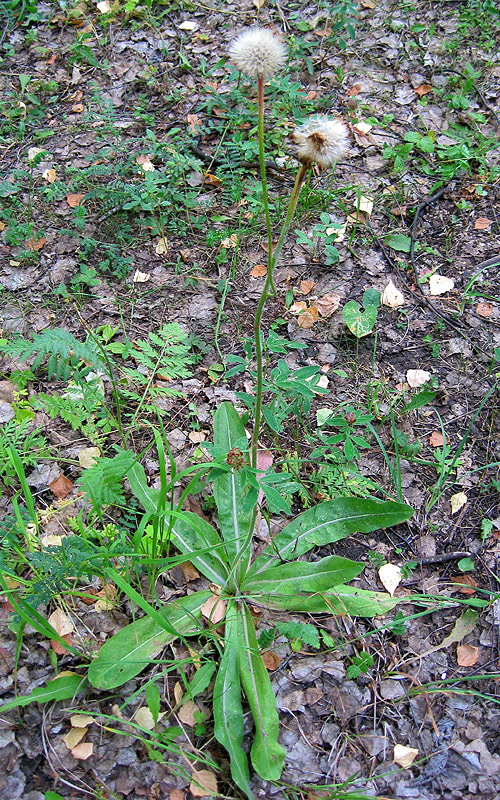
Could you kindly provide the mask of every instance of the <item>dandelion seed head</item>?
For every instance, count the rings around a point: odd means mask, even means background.
[[[230,57],[235,66],[248,77],[256,79],[271,77],[286,64],[287,48],[283,42],[268,29],[255,27],[247,30],[240,34],[232,43],[229,50]]]
[[[294,131],[290,137],[297,146],[297,155],[301,163],[310,165],[314,163],[324,170],[329,168],[347,153],[349,144],[349,135],[347,127],[341,120],[329,118],[323,115],[318,115],[307,120]]]

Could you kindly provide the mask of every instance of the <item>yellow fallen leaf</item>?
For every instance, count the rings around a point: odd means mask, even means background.
[[[340,302],[340,296],[334,293],[329,293],[319,298],[315,301],[315,305],[320,315],[326,318],[332,315],[339,308]]]
[[[256,264],[252,269],[249,274],[253,277],[262,277],[266,275],[267,273],[267,266],[264,264]]]
[[[191,442],[195,444],[202,442],[206,440],[206,435],[204,432],[200,431],[191,431],[188,435],[188,437]]]
[[[382,295],[381,300],[382,304],[389,307],[393,309],[400,307],[404,305],[405,301],[403,294],[397,289],[392,280],[391,279],[384,289]]]
[[[193,771],[192,778],[189,788],[189,790],[194,797],[199,797],[210,796],[216,794],[218,790],[216,776],[207,770],[202,770],[198,771]]]
[[[145,273],[138,270],[136,270],[134,274],[132,279],[134,284],[135,283],[144,283],[150,280],[151,279],[151,275],[149,273]],[[158,251],[158,246],[157,248],[157,253]]]
[[[72,727],[77,728],[86,728],[95,721],[93,717],[89,715],[79,714],[75,714],[70,716],[70,723]]]
[[[35,159],[38,154],[45,152],[43,148],[37,147],[30,147],[28,151],[28,161],[32,163]]]
[[[295,314],[299,314],[304,311],[307,307],[307,303],[304,301],[297,301],[291,305],[289,309],[290,313]]]
[[[63,737],[63,740],[69,750],[71,750],[77,746],[85,736],[88,730],[87,726],[82,728],[71,728],[69,732]]]
[[[162,238],[158,240],[158,242],[156,246],[156,253],[159,255],[166,253],[168,250],[168,243],[166,237],[162,237]]]
[[[479,648],[475,646],[467,644],[461,644],[457,646],[457,660],[458,666],[465,667],[470,667],[475,665],[479,656]]]
[[[460,510],[467,502],[468,498],[465,492],[460,492],[455,494],[450,497],[451,513],[454,514]]]
[[[93,753],[93,743],[88,743],[83,742],[72,748],[71,753],[75,759],[80,760],[87,760]]]
[[[226,605],[224,601],[220,599],[217,595],[214,594],[202,605],[201,610],[202,616],[212,624],[217,624],[224,619],[226,611]]]
[[[381,566],[378,572],[380,581],[392,597],[393,596],[402,579],[401,567],[389,563]]]
[[[368,216],[371,215],[373,208],[373,199],[363,196],[359,196],[358,210],[366,213]]]
[[[187,725],[193,728],[197,723],[197,717],[200,713],[200,709],[194,701],[188,699],[184,702],[180,708],[177,713],[178,718],[182,723]]]
[[[394,762],[403,768],[408,769],[413,763],[419,752],[420,751],[417,749],[398,744],[394,746],[394,754],[393,758]]]
[[[56,609],[49,617],[47,621],[61,637],[73,632],[74,626],[71,620],[62,609]]]
[[[47,182],[48,183],[54,183],[54,182],[57,177],[55,169],[46,169],[42,174],[42,178],[44,178]]]
[[[83,469],[87,469],[95,465],[97,458],[101,457],[101,450],[97,447],[89,447],[81,449],[78,454],[78,458],[80,465]]]
[[[417,388],[425,384],[431,377],[431,373],[425,370],[415,369],[409,369],[406,374],[406,378],[408,385],[412,388]]]
[[[371,130],[373,126],[367,123],[363,122],[357,122],[354,127],[358,131],[363,134],[367,134]]]
[[[300,282],[300,289],[302,294],[305,295],[309,294],[315,285],[315,282],[311,280],[304,280]]]
[[[153,730],[155,726],[154,718],[149,708],[145,706],[141,706],[137,711],[134,716],[134,721],[143,728],[147,730]]]
[[[453,279],[437,274],[433,274],[429,279],[429,291],[432,296],[437,296],[446,293],[450,291],[454,288],[454,283]]]

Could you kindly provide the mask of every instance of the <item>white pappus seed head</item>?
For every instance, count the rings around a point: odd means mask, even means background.
[[[348,153],[349,141],[349,133],[346,125],[340,119],[331,119],[323,115],[318,115],[307,120],[290,135],[291,140],[297,145],[297,154],[300,162],[309,165],[316,164],[323,170],[327,169]]]
[[[284,66],[287,56],[287,46],[268,29],[255,27],[247,30],[240,34],[231,44],[229,50],[229,56],[236,67],[248,77],[256,79],[272,77],[280,69]]]

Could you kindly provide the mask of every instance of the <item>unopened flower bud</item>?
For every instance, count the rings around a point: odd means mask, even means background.
[[[229,50],[230,57],[235,66],[248,77],[256,79],[272,77],[280,69],[284,66],[287,56],[287,46],[268,29],[255,27],[245,31],[236,38],[232,43]]]
[[[310,118],[296,129],[290,136],[291,140],[297,145],[297,154],[300,162],[307,165],[317,164],[320,168],[324,170],[329,168],[346,154],[348,150],[349,136],[347,127],[340,119],[331,119],[322,115]]]

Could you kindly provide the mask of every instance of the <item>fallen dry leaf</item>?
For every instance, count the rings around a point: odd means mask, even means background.
[[[387,306],[393,309],[400,307],[404,305],[405,301],[403,294],[397,289],[392,280],[391,279],[384,289],[381,298],[382,305]]]
[[[467,502],[468,498],[465,492],[460,492],[455,494],[450,497],[451,513],[454,514],[460,510]]]
[[[97,458],[101,457],[101,450],[97,447],[93,446],[93,447],[84,448],[78,452],[78,457],[79,463],[82,469],[87,469],[95,465]]]
[[[356,96],[358,95],[361,89],[361,84],[354,84],[348,91],[347,89],[346,95],[347,97]]]
[[[74,628],[72,620],[67,616],[63,610],[58,608],[49,616],[47,621],[56,632],[62,637],[73,632]]]
[[[299,314],[304,311],[305,311],[307,307],[307,303],[304,301],[296,301],[291,305],[289,309],[290,313],[295,314]]]
[[[143,728],[147,730],[153,730],[155,726],[154,718],[150,710],[147,706],[143,706],[138,709],[133,718],[135,722]]]
[[[238,238],[239,238],[237,233],[233,233],[228,237],[224,239],[221,243],[221,248],[231,249],[235,249],[238,245]]]
[[[476,589],[478,585],[475,579],[470,575],[463,575],[459,576],[455,576],[452,581],[456,584],[460,584],[460,588],[457,590],[461,593],[469,596],[475,594]]]
[[[480,316],[486,318],[491,316],[493,309],[492,305],[488,303],[480,302],[476,308],[476,313]]]
[[[419,750],[417,749],[398,744],[394,746],[394,752],[393,759],[395,763],[405,769],[409,768],[413,763],[419,752]]]
[[[198,133],[201,131],[202,123],[198,115],[196,114],[187,114],[187,121],[191,131],[194,133]]]
[[[426,383],[431,377],[431,373],[427,371],[418,369],[409,369],[406,374],[406,378],[408,385],[412,388],[416,388],[420,387]]]
[[[206,440],[206,434],[202,431],[191,431],[188,435],[189,440],[194,444],[197,444],[202,442]]]
[[[305,329],[309,329],[313,327],[314,323],[317,321],[318,317],[317,308],[316,311],[316,315],[312,314],[310,309],[308,309],[301,314],[300,314],[297,320],[298,327]],[[315,308],[314,306],[310,308]]]
[[[37,251],[41,249],[46,242],[46,238],[42,236],[41,238],[32,237],[26,241],[26,245],[29,249],[33,251]]]
[[[359,196],[358,211],[365,212],[369,216],[371,215],[373,208],[373,200],[369,198],[364,196]]]
[[[265,666],[268,671],[272,671],[276,670],[279,666],[282,660],[280,656],[276,653],[272,651],[267,651],[262,654],[262,660]]]
[[[168,250],[168,242],[166,238],[167,237],[163,237],[158,240],[155,250],[157,255],[161,255],[167,252]]]
[[[80,760],[87,760],[93,753],[93,743],[86,743],[82,742],[72,749],[71,753],[75,759]]]
[[[100,0],[96,5],[97,9],[103,14],[108,13],[112,10],[111,7],[109,0]]]
[[[137,164],[146,172],[151,172],[155,171],[155,167],[148,155],[139,154],[135,158]]]
[[[87,728],[90,724],[94,723],[94,717],[89,715],[79,714],[74,714],[70,716],[70,723],[72,727],[77,728]]]
[[[487,230],[491,226],[491,222],[489,219],[480,217],[475,220],[474,228],[477,230]]]
[[[82,103],[76,103],[71,107],[71,111],[75,113],[82,113],[84,107]]]
[[[378,572],[379,578],[381,582],[388,592],[393,596],[402,579],[402,574],[400,566],[388,563],[381,566]]]
[[[224,619],[226,611],[226,605],[224,601],[219,598],[215,593],[202,605],[201,612],[203,617],[212,624],[218,624]]]
[[[148,273],[141,272],[140,270],[136,269],[133,276],[132,280],[134,284],[137,283],[143,283],[147,282],[151,279],[151,275]]]
[[[193,31],[198,27],[196,22],[192,20],[187,20],[178,25],[179,29],[187,31]]]
[[[169,791],[169,800],[185,800],[185,795],[183,791],[179,789],[175,788]]]
[[[58,640],[51,639],[50,642],[52,650],[58,655],[65,655],[68,651],[66,647]],[[70,633],[61,637],[67,644],[71,646],[73,644],[72,639],[72,634]]]
[[[52,168],[48,168],[50,169],[47,169],[43,172],[42,176],[47,182],[51,184],[55,182],[56,180],[56,171]]]
[[[457,660],[458,666],[465,667],[470,667],[476,664],[479,656],[479,648],[475,646],[467,644],[461,644],[457,646]]]
[[[222,185],[222,180],[218,177],[208,172],[203,172],[204,178],[204,184],[211,186],[218,187]],[[212,110],[215,111],[215,109]]]
[[[309,294],[315,285],[315,282],[311,280],[304,280],[300,282],[300,290],[303,295],[305,295]]]
[[[334,293],[328,293],[315,301],[315,305],[320,315],[326,318],[332,315],[339,308],[340,302],[340,296]]]
[[[209,796],[217,793],[218,789],[216,776],[207,770],[202,770],[198,771],[193,771],[192,778],[189,788],[189,790],[194,797],[200,797]]]
[[[454,288],[454,280],[447,277],[440,275],[436,273],[429,278],[429,291],[432,296],[436,296],[444,294],[450,291]]]
[[[84,727],[82,728],[72,728],[63,738],[63,740],[69,750],[71,750],[77,746],[85,736],[87,732],[88,728]]]
[[[80,206],[85,196],[84,194],[73,194],[71,193],[66,196],[67,203],[70,208],[74,208]]]
[[[414,89],[415,92],[420,98],[431,91],[432,91],[432,86],[428,84],[424,83],[423,83]]]
[[[53,481],[48,485],[53,494],[60,500],[64,499],[72,491],[73,485],[71,481],[63,475],[62,471],[59,476]]]
[[[183,574],[184,580],[188,583],[192,581],[196,580],[200,577],[200,573],[198,571],[191,562],[187,561],[180,564],[180,566]]]
[[[41,153],[45,152],[44,148],[36,147],[31,147],[28,151],[28,160],[30,163],[34,161],[37,155]]]
[[[355,126],[354,125],[355,130],[362,134],[368,134],[370,130],[371,130],[373,126],[372,125],[365,122],[357,122]]]
[[[179,719],[182,723],[187,725],[193,727],[197,724],[197,720],[196,716],[199,716],[200,710],[196,703],[188,698],[182,705],[178,711],[177,715]]]
[[[430,446],[435,447],[439,447],[443,446],[444,442],[444,438],[442,432],[438,431],[433,431],[429,438],[429,442]]]
[[[264,264],[256,264],[252,269],[249,274],[253,277],[262,277],[266,275],[267,273],[267,266]]]

